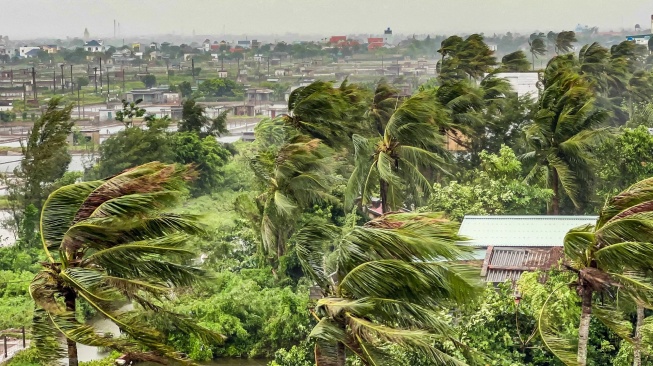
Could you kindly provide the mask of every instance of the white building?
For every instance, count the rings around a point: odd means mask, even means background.
[[[90,52],[105,52],[106,50],[102,40],[92,40],[90,41],[85,43],[83,47],[85,51]]]
[[[513,90],[520,96],[526,95],[530,95],[532,99],[537,99],[539,95],[539,91],[537,84],[539,81],[539,74],[536,72],[506,72],[504,73],[497,73],[493,75],[498,78],[502,78],[507,79],[510,83]]]
[[[26,46],[21,46],[23,47],[19,47],[19,56],[22,58],[27,57],[27,53],[28,53],[33,50],[40,50],[40,47]]]

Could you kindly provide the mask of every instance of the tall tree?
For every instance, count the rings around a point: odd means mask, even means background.
[[[558,33],[555,39],[555,50],[557,54],[566,53],[570,53],[573,49],[573,43],[578,41],[576,35],[574,31],[563,31]]]
[[[213,119],[206,116],[205,108],[197,104],[194,99],[185,100],[182,106],[182,118],[178,125],[178,132],[192,132],[202,137],[209,136],[220,136],[220,135],[228,132],[226,123],[228,111],[226,110]]]
[[[499,69],[502,72],[524,72],[529,70],[529,63],[526,54],[521,50],[520,50],[507,54],[503,57],[501,61],[501,65]]]
[[[365,365],[395,364],[384,349],[391,344],[419,353],[435,364],[457,365],[461,363],[433,345],[443,342],[449,342],[458,347],[454,329],[444,322],[438,312],[472,300],[480,289],[477,272],[453,261],[467,256],[468,248],[458,244],[456,224],[448,221],[438,214],[387,214],[360,227],[345,228],[345,233],[339,237],[321,227],[307,227],[299,235],[298,256],[305,273],[319,285],[323,295],[312,312],[318,323],[309,335],[315,341],[316,366],[344,366],[347,352],[356,357]],[[328,254],[324,248],[334,248],[325,267],[323,258]]]
[[[535,58],[537,57],[538,59],[542,56],[546,55],[547,49],[544,38],[543,34],[537,35],[529,40],[529,50],[531,54],[532,58],[532,69],[535,70]]]
[[[376,140],[369,140],[359,135],[354,135],[355,169],[350,178],[347,188],[347,205],[351,206],[356,198],[360,195],[363,204],[369,204],[377,186],[383,212],[400,208],[410,196],[414,202],[420,202],[431,189],[431,184],[424,175],[425,170],[441,171],[449,157],[444,145],[444,137],[440,134],[441,124],[447,119],[444,110],[438,106],[433,92],[426,91],[415,95],[407,100],[392,114],[380,139]]]
[[[396,110],[400,103],[398,96],[398,90],[394,89],[384,78],[377,83],[375,88],[373,97],[366,115],[370,120],[372,127],[381,135],[383,134],[386,126],[395,109]]]
[[[526,129],[526,139],[532,151],[523,156],[532,160],[534,165],[529,176],[533,177],[544,173],[550,187],[554,194],[549,213],[556,215],[560,213],[560,200],[563,193],[569,197],[576,207],[580,206],[579,195],[582,187],[591,175],[594,158],[591,147],[609,134],[608,130],[601,127],[609,116],[606,110],[596,107],[595,99],[588,83],[580,75],[558,60],[554,59],[548,65],[543,78],[544,88],[540,94],[534,120]]]
[[[635,184],[606,202],[595,225],[586,225],[573,229],[566,234],[564,241],[564,251],[569,269],[576,273],[578,279],[574,284],[581,301],[581,308],[577,354],[573,353],[573,348],[563,342],[548,325],[547,317],[552,316],[548,302],[556,297],[554,292],[539,315],[540,331],[547,346],[566,364],[583,366],[587,364],[587,351],[591,317],[595,317],[618,335],[628,339],[632,333],[632,326],[617,309],[616,304],[610,301],[594,301],[595,295],[613,295],[618,289],[622,302],[629,299],[638,305],[649,307],[653,305],[653,284],[647,274],[653,266],[653,221],[651,217],[651,209],[653,201],[653,179],[646,179]],[[636,348],[641,346],[639,337],[641,332],[637,329]]]
[[[192,217],[170,213],[165,210],[177,203],[185,182],[192,178],[192,172],[185,168],[157,163],[149,163],[129,170],[106,180],[86,182],[63,187],[52,193],[44,205],[40,220],[42,243],[46,261],[30,285],[30,293],[37,307],[34,317],[33,344],[42,362],[51,361],[67,356],[70,366],[78,365],[77,344],[108,347],[128,354],[132,359],[162,361],[166,358],[179,359],[179,354],[165,340],[155,328],[146,323],[137,311],[119,311],[114,304],[131,301],[136,302],[153,318],[174,322],[181,333],[195,335],[208,345],[222,342],[220,336],[197,326],[187,317],[169,312],[163,308],[161,300],[169,296],[176,287],[193,285],[199,282],[205,274],[199,269],[185,265],[182,261],[191,259],[196,254],[184,247],[190,236],[199,233],[201,229]],[[79,301],[83,301],[105,319],[115,324],[128,338],[115,338],[99,333],[92,326],[78,322],[75,315]],[[62,351],[61,338],[66,342],[66,352]],[[142,352],[143,347],[152,352]]]

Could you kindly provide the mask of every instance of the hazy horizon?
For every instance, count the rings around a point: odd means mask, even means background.
[[[54,2],[50,0],[23,0],[2,4],[2,10],[7,15],[0,23],[0,35],[6,35],[13,39],[82,37],[85,27],[95,38],[109,38],[113,36],[114,18],[121,26],[119,37],[130,37],[167,34],[190,35],[194,32],[199,35],[248,34],[327,36],[334,34],[367,34],[382,33],[383,29],[391,27],[396,34],[439,34],[485,32],[528,32],[534,30],[572,30],[579,24],[598,27],[602,31],[632,29],[637,23],[644,29],[649,29],[653,5],[650,0],[630,0],[627,5],[615,0],[592,1],[588,0],[552,0],[545,4],[541,1],[529,0],[496,0],[491,2],[484,0],[468,0],[428,2],[421,0],[405,0],[400,2],[384,0],[335,0],[319,2],[312,0],[214,0],[187,0],[183,2],[163,0],[62,0]]]

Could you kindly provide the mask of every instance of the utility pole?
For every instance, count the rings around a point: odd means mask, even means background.
[[[267,69],[267,76],[269,79],[270,75],[270,56],[268,56],[267,59],[268,64]]]
[[[70,69],[70,74],[71,90],[71,94],[74,95],[74,91],[73,84],[74,86],[73,77],[73,66],[71,62]]]
[[[125,84],[125,74],[124,67],[121,68],[122,80],[122,85],[123,93],[126,93]]]
[[[80,91],[81,87],[79,84],[77,87],[77,102],[78,116],[78,120],[81,120],[80,107]]]
[[[166,63],[166,70],[167,76],[168,86],[170,86],[170,82],[169,65],[169,59],[167,58],[165,59]]]
[[[11,69],[10,72],[10,81],[12,88],[13,86],[13,69]]]
[[[109,107],[110,89],[109,73],[107,73],[107,104],[107,108]]]
[[[94,78],[95,90],[96,95],[97,93],[97,67],[95,67],[93,68],[94,72]]]
[[[103,85],[102,74],[102,59],[100,56],[99,60],[99,64],[100,80],[100,87],[102,90]]]
[[[194,58],[191,58],[192,70],[192,74],[193,84],[195,84],[195,73]]]
[[[33,89],[34,99],[37,103],[38,105],[37,93],[36,78],[36,74],[35,69],[36,68],[32,67],[32,75]]]
[[[57,68],[53,69],[53,94],[56,94],[56,69]]]
[[[63,63],[60,65],[61,69],[61,80],[62,90],[62,94],[64,94],[65,86],[64,68],[65,65]]]

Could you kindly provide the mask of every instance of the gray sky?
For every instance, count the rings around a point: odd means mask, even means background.
[[[599,27],[602,31],[632,28],[637,22],[645,29],[650,28],[650,16],[653,12],[653,2],[649,0],[173,0],[0,0],[0,35],[7,35],[12,39],[24,39],[34,37],[81,37],[86,26],[93,37],[104,38],[113,36],[113,18],[120,22],[123,36],[173,33],[191,35],[194,29],[197,34],[221,35],[224,27],[227,34],[278,34],[293,33],[328,36],[334,34],[379,33],[389,25],[397,34],[426,33],[460,33],[547,30],[573,30],[578,23]]]

